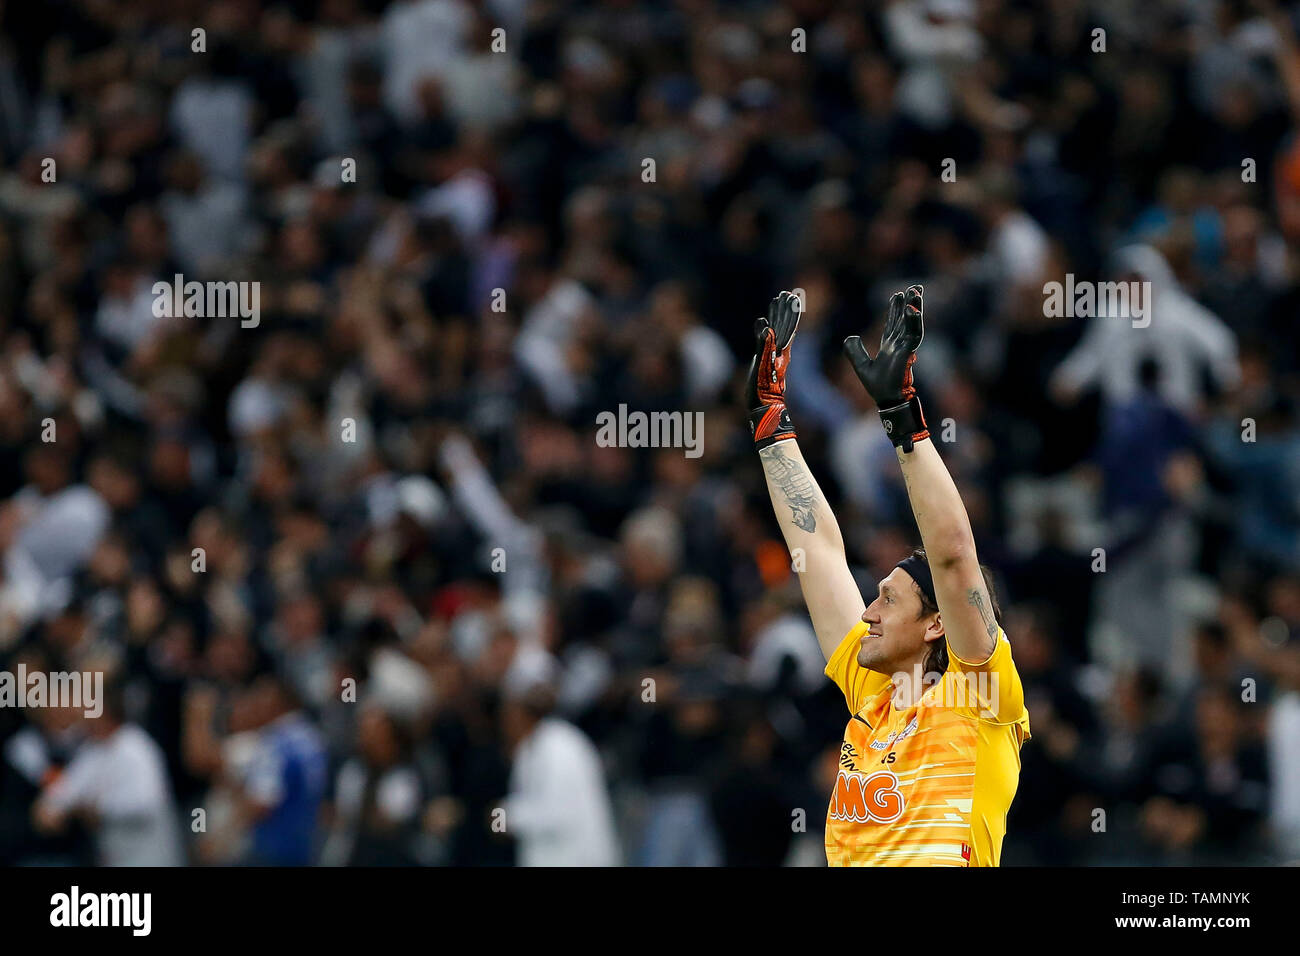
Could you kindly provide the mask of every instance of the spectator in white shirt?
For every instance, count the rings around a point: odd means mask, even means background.
[[[77,751],[62,774],[46,787],[33,808],[33,822],[39,832],[60,832],[74,814],[80,815],[94,834],[99,865],[107,866],[178,866],[184,863],[179,824],[162,749],[142,728],[124,721],[119,689],[105,688],[104,711],[100,717],[83,721],[89,738]]]
[[[111,521],[110,507],[90,485],[72,483],[72,464],[67,454],[54,443],[40,445],[28,451],[25,466],[30,481],[6,505],[5,528],[0,530],[0,615],[11,619],[8,627],[0,637],[0,646],[16,638],[18,631],[40,616],[60,611],[70,600],[72,578],[90,559]]]
[[[410,0],[393,4],[385,11],[380,28],[380,43],[384,65],[384,97],[386,106],[405,123],[415,123],[419,119],[416,86],[425,74],[441,75],[464,54],[464,47],[473,23],[473,11],[460,0]]]
[[[1139,391],[1142,362],[1157,359],[1162,372],[1159,382],[1160,398],[1183,414],[1195,413],[1204,397],[1206,372],[1220,390],[1235,388],[1241,377],[1236,336],[1230,327],[1185,291],[1164,256],[1153,246],[1139,244],[1124,247],[1115,252],[1115,270],[1120,281],[1149,283],[1141,293],[1147,309],[1145,322],[1135,325],[1130,315],[1097,314],[1090,320],[1083,337],[1053,374],[1051,385],[1059,401],[1071,401],[1090,386],[1097,386],[1108,403],[1115,405],[1130,401]]]
[[[509,690],[503,712],[503,725],[513,757],[508,796],[503,805],[505,831],[516,839],[520,866],[618,866],[620,856],[604,771],[597,748],[581,730],[551,713],[555,694],[550,683],[541,679],[522,683]]]

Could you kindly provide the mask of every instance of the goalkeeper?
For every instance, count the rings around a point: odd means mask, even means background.
[[[895,450],[924,547],[901,559],[866,603],[850,571],[839,526],[798,448],[795,426],[784,401],[785,377],[799,318],[799,298],[783,291],[755,325],[756,351],[746,387],[750,426],[774,508],[789,549],[801,548],[806,558],[800,584],[817,637],[828,660],[826,674],[842,689],[849,711],[824,835],[830,865],[998,866],[1007,813],[1018,784],[1021,745],[1031,736],[1021,685],[1002,626],[990,574],[979,564],[968,516],[955,485],[933,443],[913,384],[912,366],[923,337],[923,289],[916,285],[892,296],[880,346],[873,360],[857,335],[845,340],[845,353],[875,404]]]

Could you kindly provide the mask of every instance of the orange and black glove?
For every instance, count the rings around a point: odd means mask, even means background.
[[[755,325],[755,353],[747,379],[745,397],[749,411],[750,429],[757,450],[779,441],[795,438],[796,433],[784,402],[785,378],[790,358],[790,345],[796,331],[800,315],[800,299],[790,292],[782,292],[770,301],[768,317],[757,319]]]
[[[877,405],[884,428],[894,445],[910,453],[915,442],[931,437],[916,393],[911,368],[924,335],[923,316],[923,289],[919,284],[892,296],[880,347],[874,360],[869,356],[859,336],[851,336],[844,341],[844,350],[860,380]]]

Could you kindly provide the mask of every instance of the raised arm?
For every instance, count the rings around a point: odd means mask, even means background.
[[[869,357],[858,335],[845,341],[845,350],[860,380],[875,400],[887,433],[893,441],[933,578],[935,595],[949,648],[959,659],[976,664],[987,660],[995,649],[998,627],[979,563],[967,512],[954,483],[930,437],[912,379],[911,366],[923,337],[923,290],[918,284],[891,298],[889,315],[876,359]]]
[[[956,487],[933,442],[927,439],[916,444],[911,452],[896,451],[933,578],[935,596],[949,646],[958,658],[970,663],[979,663],[988,659],[995,649],[998,626],[976,553],[975,543],[967,514]]]
[[[799,573],[799,581],[820,646],[828,659],[865,610],[865,604],[849,568],[839,526],[797,445],[795,431],[784,402],[785,377],[799,316],[799,299],[785,291],[771,301],[768,317],[758,319],[755,326],[756,351],[747,382],[746,397],[751,429],[762,465],[776,516]]]

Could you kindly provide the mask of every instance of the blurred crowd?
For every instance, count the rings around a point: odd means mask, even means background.
[[[0,4],[0,152],[0,670],[104,672],[106,710],[0,708],[0,863],[816,865],[846,712],[828,680],[749,440],[739,396],[756,317],[780,288],[801,288],[808,304],[794,347],[788,398],[802,447],[836,512],[865,594],[918,540],[891,446],[839,348],[845,334],[877,337],[890,292],[920,280],[929,305],[917,384],[999,590],[1033,725],[1004,848],[1005,863],[1275,863],[1300,857],[1300,5],[1258,0],[753,0],[287,0],[47,0]],[[702,453],[598,444],[596,416],[620,408],[704,413]],[[1048,315],[1045,282],[1150,281],[1153,321]],[[152,287],[174,278],[259,284],[259,318],[165,315]]]

